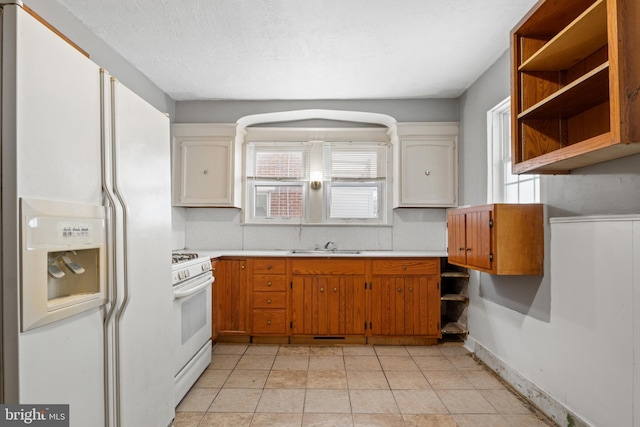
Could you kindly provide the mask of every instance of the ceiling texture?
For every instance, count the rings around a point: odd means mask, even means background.
[[[530,0],[56,0],[116,51],[175,100],[303,100],[328,99],[450,98],[460,96],[509,46],[509,32],[537,1]]]

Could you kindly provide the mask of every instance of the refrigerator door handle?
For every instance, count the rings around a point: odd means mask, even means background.
[[[173,294],[174,296],[174,300],[184,298],[199,292],[204,289],[211,285],[215,280],[213,276],[209,276],[206,281],[200,284],[193,287],[189,287],[186,289],[180,289],[174,290]]]

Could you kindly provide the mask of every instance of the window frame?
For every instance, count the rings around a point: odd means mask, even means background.
[[[393,148],[388,129],[383,127],[327,128],[293,128],[271,127],[248,127],[244,136],[242,177],[243,197],[243,223],[248,224],[343,225],[390,225],[392,198],[391,182],[393,174],[392,164]],[[250,184],[247,175],[247,147],[249,143],[273,143],[275,142],[288,143],[311,144],[309,177],[303,187],[303,216],[299,218],[281,219],[283,218],[265,219],[255,217]],[[330,195],[330,186],[323,174],[323,143],[341,143],[348,142],[386,144],[386,175],[383,185],[377,186],[382,193],[378,199],[378,218],[356,218],[344,219],[330,218],[328,203]],[[321,176],[322,186],[320,190],[314,190],[310,188],[310,182],[316,179]]]
[[[285,224],[290,223],[297,224],[305,221],[307,217],[308,209],[309,172],[310,144],[302,142],[287,142],[269,141],[267,142],[258,142],[247,144],[245,148],[245,157],[244,178],[246,183],[245,187],[246,195],[245,203],[246,216],[251,223],[265,223],[272,224],[276,223]],[[300,187],[302,208],[301,216],[288,217],[284,216],[271,217],[269,216],[256,216],[256,190],[260,187]],[[276,153],[279,151],[284,152],[301,152],[303,160],[301,177],[272,177],[268,175],[262,176],[255,174],[249,175],[249,167],[256,167],[254,161],[250,161],[251,156],[256,150],[260,151]]]
[[[487,112],[487,158],[488,162],[487,175],[487,203],[539,203],[541,198],[540,189],[540,175],[532,174],[512,175],[510,166],[512,157],[511,130],[511,97],[507,97]],[[532,182],[534,186],[534,200],[521,201],[521,189],[523,185]],[[509,201],[507,193],[508,187],[515,187],[517,191],[516,201]]]
[[[379,224],[385,221],[384,215],[386,203],[385,197],[388,191],[389,173],[390,168],[391,144],[387,142],[366,142],[354,143],[350,141],[323,142],[323,193],[324,223],[351,223]],[[331,217],[332,189],[341,187],[377,188],[378,197],[376,199],[376,209],[377,215],[373,217]],[[333,177],[333,168],[328,165],[326,161],[330,156],[326,153],[332,153],[335,146],[336,154],[341,152],[352,154],[360,151],[364,152],[369,150],[368,144],[376,146],[370,149],[376,160],[376,176],[349,177],[345,176]],[[377,151],[383,151],[383,156]]]

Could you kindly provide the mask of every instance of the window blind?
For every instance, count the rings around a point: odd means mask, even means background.
[[[323,174],[325,180],[339,180],[344,179],[351,180],[384,179],[386,174],[388,144],[384,143],[350,143],[328,143],[323,145]]]
[[[309,178],[309,158],[310,148],[309,144],[299,143],[252,143],[247,145],[247,177],[256,180],[304,180]]]

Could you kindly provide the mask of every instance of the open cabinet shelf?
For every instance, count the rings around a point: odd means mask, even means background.
[[[469,303],[468,289],[469,274],[467,269],[462,267],[456,266],[448,263],[448,259],[444,258],[441,264],[441,330],[442,340],[447,341],[463,341],[468,334],[467,321],[467,311]]]
[[[519,71],[557,71],[567,69],[571,67],[600,48],[607,44],[606,7],[606,0],[598,0],[581,15],[563,29],[559,33],[519,66]]]
[[[575,168],[591,165],[640,152],[640,124],[637,119],[640,114],[640,103],[634,102],[640,91],[640,63],[637,52],[640,47],[640,34],[636,28],[640,25],[640,2],[628,0],[566,0],[562,2],[541,0],[512,31],[512,149],[514,173],[565,173]]]

